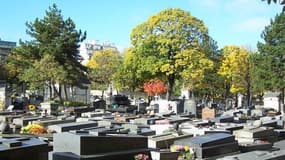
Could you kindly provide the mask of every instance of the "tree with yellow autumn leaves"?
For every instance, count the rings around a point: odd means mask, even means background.
[[[251,76],[250,72],[251,68],[250,57],[249,59],[250,53],[250,52],[247,48],[238,46],[230,45],[232,46],[225,46],[222,50],[223,57],[222,58],[222,63],[218,71],[218,73],[224,77],[225,79],[225,85],[226,93],[225,98],[227,98],[229,94],[229,92],[234,94],[235,96],[239,93],[247,96],[247,105],[250,105],[251,101],[250,102],[251,94]]]
[[[93,88],[99,89],[103,91],[107,89],[110,84],[112,83],[114,76],[118,69],[118,67],[121,63],[122,62],[122,58],[117,50],[113,49],[104,49],[106,50],[95,51],[92,55],[90,59],[87,63],[86,65],[89,69],[89,77],[91,80],[92,89]]]

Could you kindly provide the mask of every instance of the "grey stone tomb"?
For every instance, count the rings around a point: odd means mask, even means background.
[[[47,143],[35,138],[12,138],[10,139],[0,139],[0,159],[3,160],[21,160],[25,159],[30,160],[47,160],[48,158],[48,153],[50,150]]]
[[[194,148],[196,158],[200,159],[212,157],[219,155],[226,154],[239,151],[238,150],[238,144],[235,140],[233,135],[225,133],[215,133],[211,134],[208,134],[203,136],[199,136],[191,138],[178,140],[173,144],[183,145],[187,145],[190,146]]]
[[[116,160],[120,159],[125,160],[133,160],[135,155],[139,153],[144,153],[148,155],[150,150],[154,150],[147,147],[147,137],[129,136],[96,136],[92,135],[87,132],[73,132],[75,133],[67,132],[62,133],[58,133],[54,135],[54,149],[52,155],[52,160]]]

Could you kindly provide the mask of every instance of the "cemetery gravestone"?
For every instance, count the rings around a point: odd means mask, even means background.
[[[3,160],[21,160],[25,159],[32,160],[48,160],[48,152],[50,151],[47,143],[35,138],[13,138],[9,139],[0,139],[0,159]]]
[[[57,110],[58,108],[58,104],[48,102],[45,102],[40,104],[41,106],[42,111],[42,115],[56,115],[58,114]]]
[[[202,118],[203,120],[207,120],[214,119],[216,115],[215,109],[211,109],[207,107],[206,107],[202,109]]]
[[[127,160],[133,160],[135,155],[139,153],[144,153],[150,155],[149,151],[154,150],[147,147],[147,137],[129,136],[95,136],[88,133],[79,133],[75,132],[73,133],[67,132],[62,133],[58,133],[54,135],[54,149],[52,154],[53,160],[61,160],[65,159],[72,160],[116,160],[120,159]]]
[[[183,145],[187,145],[193,147],[196,157],[201,159],[216,156],[218,155],[230,153],[238,151],[238,143],[234,140],[234,136],[230,134],[224,133],[215,133],[206,135],[202,136],[199,136],[191,138],[174,141],[176,142],[173,144]]]
[[[48,126],[48,129],[57,133],[70,131],[71,130],[79,130],[83,128],[85,128],[94,127],[98,125],[97,122],[93,121],[88,121],[84,122],[76,122],[60,124],[52,125]]]
[[[32,122],[34,124],[41,124],[41,125],[46,127],[52,125],[67,123],[70,123],[75,121],[75,117],[73,116],[69,117],[68,117],[64,119],[56,118],[57,119],[53,118],[49,118],[45,119],[45,118],[37,120]]]
[[[245,153],[243,153],[231,156],[227,156],[222,158],[216,159],[219,160],[252,160],[256,159],[261,160],[281,160],[285,159],[285,155],[284,151],[280,150],[281,151],[275,151],[271,152],[265,151],[253,151]]]
[[[174,144],[175,139],[176,140],[178,140],[186,138],[192,137],[194,136],[190,134],[180,135],[176,135],[169,133],[165,134],[162,134],[148,137],[148,147],[153,148],[157,148],[164,149],[168,148],[173,144]]]
[[[257,127],[253,127],[249,128],[245,128],[241,130],[239,130],[233,131],[233,136],[234,134],[239,143],[243,142],[244,143],[252,143],[258,140],[260,140],[267,141],[272,143],[276,141],[277,141],[277,134],[275,133],[274,132],[273,128],[265,127],[261,127],[255,128]]]
[[[187,99],[186,101],[185,99],[184,106],[184,112],[186,113],[190,113],[195,115],[196,117],[196,105],[195,100],[191,99]]]
[[[22,126],[20,127],[28,125],[30,122],[35,121],[39,119],[41,119],[41,117],[37,116],[27,116],[29,117],[25,117],[17,118],[13,119],[13,124],[17,125],[18,126]]]
[[[163,150],[153,151],[151,153],[151,158],[154,160],[177,160],[180,153],[178,152],[170,152],[172,151],[161,149]]]
[[[221,123],[232,122],[234,121],[234,116],[229,115],[225,115],[225,116],[216,117],[214,121],[217,123]]]

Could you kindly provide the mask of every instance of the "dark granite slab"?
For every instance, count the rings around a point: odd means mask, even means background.
[[[191,138],[189,142],[190,142],[190,146],[193,145],[201,147],[208,147],[214,145],[222,144],[232,142],[234,141],[234,136],[230,134],[224,133],[215,133],[211,134],[208,134],[203,136],[199,136]]]

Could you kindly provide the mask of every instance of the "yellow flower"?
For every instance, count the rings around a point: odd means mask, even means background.
[[[32,111],[36,110],[36,109],[35,105],[29,105],[28,108],[31,112]]]
[[[185,144],[184,149],[186,152],[190,150],[190,147],[186,145]]]
[[[43,134],[47,132],[46,130],[42,125],[38,124],[30,124],[26,126],[21,128],[21,132],[19,133],[23,134],[25,133],[32,134]]]
[[[176,145],[172,145],[170,148],[171,153],[172,152],[176,152],[177,150],[177,146]]]

